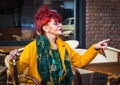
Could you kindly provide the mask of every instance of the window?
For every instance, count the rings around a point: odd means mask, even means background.
[[[25,1],[21,4],[20,8],[13,7],[13,11],[12,11],[8,9],[6,10],[11,14],[12,12],[11,19],[10,17],[8,21],[12,21],[11,22],[7,22],[7,21],[3,24],[1,26],[5,24],[7,24],[10,26],[5,28],[7,28],[13,31],[8,31],[13,33],[7,33],[7,34],[11,34],[6,36],[6,34],[2,33],[4,31],[1,31],[4,27],[0,27],[0,37],[0,41],[30,41],[36,38],[37,34],[36,35],[36,30],[34,26],[34,15],[37,10],[42,4],[46,4],[61,14],[63,18],[63,35],[60,37],[64,39],[62,40],[74,39],[79,40],[80,44],[80,47],[85,47],[85,0],[29,0],[29,3],[28,0],[23,0]],[[0,15],[2,17],[5,12],[6,11],[4,11],[0,9],[0,13],[2,13],[2,15]],[[0,22],[1,23],[3,23],[2,18]],[[3,19],[5,20],[8,19],[7,17]],[[6,32],[7,32],[7,29],[5,29],[4,32]],[[10,4],[9,6],[11,6]],[[11,24],[13,25],[10,25]],[[5,40],[2,40],[3,39]]]

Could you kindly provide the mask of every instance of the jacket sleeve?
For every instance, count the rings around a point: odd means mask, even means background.
[[[71,63],[73,66],[81,68],[86,65],[90,63],[96,56],[99,52],[99,50],[95,50],[93,47],[93,45],[82,55],[78,53],[68,45],[67,48],[70,58]]]
[[[32,49],[33,49],[32,45],[31,44],[33,44],[31,43],[30,45],[28,45],[24,47],[24,51],[21,53],[21,55],[19,59],[16,63],[17,64],[17,71],[18,71],[18,73],[23,73],[23,72],[29,65],[30,64],[30,57],[32,57],[32,52],[33,50]],[[10,62],[9,62],[10,72],[13,73],[13,64],[12,64],[12,60],[10,60]],[[31,51],[32,50],[32,51]]]

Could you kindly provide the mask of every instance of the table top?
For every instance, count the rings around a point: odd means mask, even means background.
[[[83,68],[89,70],[96,72],[97,72],[108,75],[112,76],[116,76],[120,77],[120,62],[109,62],[105,63],[99,63],[89,64]]]
[[[0,64],[0,76],[5,70],[6,72],[7,67],[5,66],[1,66]]]

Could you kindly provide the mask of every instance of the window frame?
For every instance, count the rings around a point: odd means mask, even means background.
[[[79,48],[86,48],[86,0],[74,0],[74,9],[75,7],[74,12],[75,22],[74,20],[75,24],[75,39],[79,41],[80,43],[78,47]]]

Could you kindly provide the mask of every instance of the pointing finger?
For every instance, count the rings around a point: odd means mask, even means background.
[[[107,39],[100,41],[100,43],[105,43],[110,41],[110,39]]]

